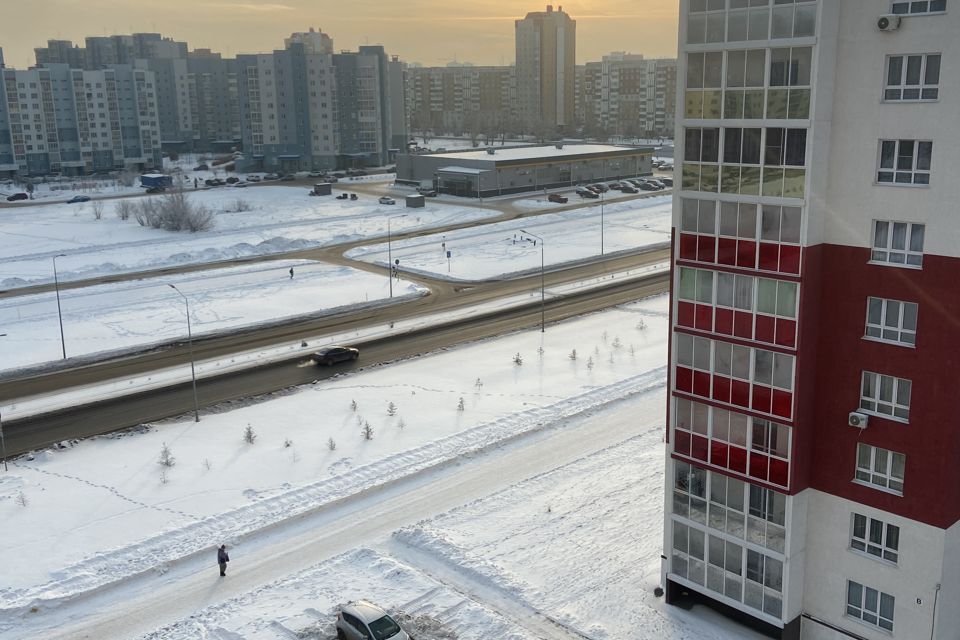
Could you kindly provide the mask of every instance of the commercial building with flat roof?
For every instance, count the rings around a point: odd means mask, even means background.
[[[397,183],[419,185],[429,180],[438,191],[454,195],[480,197],[541,190],[647,174],[651,173],[652,148],[591,144],[568,144],[559,143],[552,145],[504,147],[495,147],[418,155],[414,154],[397,157]]]

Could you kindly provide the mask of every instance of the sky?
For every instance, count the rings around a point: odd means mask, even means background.
[[[35,63],[33,48],[43,46],[48,39],[66,39],[82,45],[85,36],[156,32],[188,43],[191,48],[208,48],[228,56],[269,51],[283,46],[283,39],[293,32],[315,27],[333,37],[335,50],[354,50],[360,44],[380,44],[403,60],[436,67],[454,60],[479,64],[512,64],[514,59],[514,21],[530,11],[543,11],[547,2],[519,2],[515,0],[305,0],[166,0],[156,3],[123,0],[0,0],[4,17],[0,24],[0,44],[8,67],[26,68]],[[678,0],[577,0],[559,3],[577,22],[577,63],[596,60],[613,51],[639,52],[649,57],[676,57]]]

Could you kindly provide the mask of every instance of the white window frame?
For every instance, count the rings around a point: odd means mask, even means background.
[[[916,139],[880,139],[877,150],[877,168],[875,180],[875,184],[879,186],[896,186],[929,187],[932,162],[932,140]],[[913,143],[913,149],[910,157],[910,168],[899,168],[899,161],[901,157],[901,148],[904,143]],[[893,165],[889,167],[882,166],[884,144],[894,143]],[[925,168],[920,166],[920,147],[925,144],[930,144],[930,162]],[[909,181],[903,179],[909,177]],[[889,179],[885,178],[888,173]]]
[[[859,409],[865,413],[905,423],[909,423],[909,413],[912,390],[912,381],[874,372],[864,370],[862,373]],[[867,386],[871,387],[871,394],[867,394]]]
[[[915,348],[917,328],[918,303],[873,297],[867,297],[867,304],[864,339]],[[871,308],[879,307],[880,313],[880,323],[871,322]],[[909,322],[912,316],[912,327]]]
[[[941,69],[942,57],[941,53],[901,54],[887,56],[885,65],[884,86],[882,99],[886,102],[935,102],[939,100],[939,73]],[[906,80],[909,59],[918,57],[922,60],[919,73],[920,79],[919,84],[907,84]],[[937,58],[938,75],[936,83],[927,83],[926,78],[929,59],[934,56]],[[890,67],[894,59],[901,59],[900,79],[897,84],[889,84]],[[916,96],[904,97],[906,92],[916,91]],[[899,95],[891,95],[895,91]]]
[[[946,13],[946,0],[942,0],[945,8],[932,11],[930,9],[930,0],[896,0],[891,3],[891,13],[903,16],[930,15],[934,15]],[[898,7],[903,7],[907,11],[898,11]],[[914,8],[923,9],[915,12],[911,11]],[[941,0],[932,0],[938,2]]]
[[[922,268],[923,246],[925,231],[925,224],[888,220],[874,220],[872,225],[871,252],[870,262],[880,264],[911,268]],[[903,229],[903,247],[894,246],[898,229]],[[919,251],[915,246],[914,239],[919,233]],[[878,234],[884,236],[878,245]]]
[[[847,580],[845,615],[865,624],[885,630],[892,633],[894,628],[894,621],[895,597],[891,595],[861,584],[852,580]],[[881,615],[882,604],[886,599],[890,606],[889,618]],[[854,589],[856,593],[856,599],[852,599]]]
[[[904,478],[894,475],[894,463],[897,458],[901,461],[899,466],[905,471],[905,456],[906,455],[859,442],[857,448],[857,458],[854,482],[896,495],[903,496]],[[861,453],[869,453],[866,467],[860,465]]]
[[[855,552],[882,561],[894,564],[898,564],[899,554],[899,527],[865,515],[854,512],[851,517],[850,549]],[[858,521],[862,523],[863,535],[857,535]]]

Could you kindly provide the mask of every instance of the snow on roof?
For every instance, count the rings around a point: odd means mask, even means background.
[[[552,158],[592,154],[629,151],[641,151],[648,150],[642,148],[595,144],[564,144],[558,149],[556,145],[533,146],[507,148],[499,148],[493,147],[495,153],[489,154],[486,148],[469,150],[438,154],[426,154],[436,157],[455,159],[484,160],[523,160],[552,157]]]
[[[473,167],[448,166],[437,169],[438,172],[458,173],[469,174],[479,174],[490,170],[487,169],[481,169]]]
[[[162,178],[167,177],[163,174],[151,173],[153,174],[144,174],[140,177],[144,178],[148,178],[152,179],[157,178]]]

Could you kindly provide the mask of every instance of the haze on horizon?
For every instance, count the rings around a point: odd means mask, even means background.
[[[154,31],[189,44],[190,49],[207,48],[231,57],[239,53],[267,52],[283,47],[283,39],[292,33],[314,27],[332,36],[336,50],[353,49],[362,44],[383,44],[388,53],[409,62],[438,67],[454,60],[482,65],[512,64],[514,60],[514,21],[533,11],[543,11],[548,1],[486,0],[402,0],[390,3],[383,0],[267,0],[164,0],[162,6],[111,0],[9,0],[14,6],[6,8],[7,19],[0,25],[0,44],[8,67],[25,69],[35,64],[34,48],[45,46],[48,39],[66,39],[83,46],[84,37]],[[559,4],[577,23],[577,64],[596,60],[613,51],[641,53],[648,57],[677,57],[678,0],[576,0],[553,3],[556,10]]]

